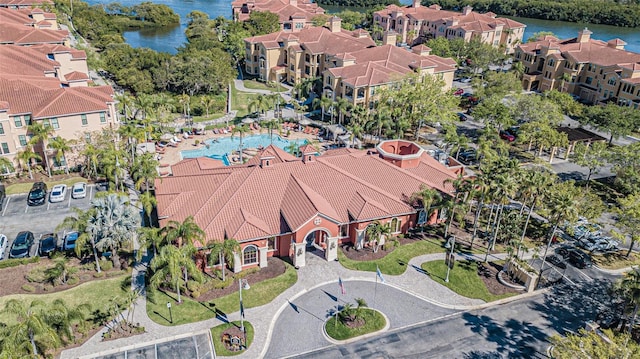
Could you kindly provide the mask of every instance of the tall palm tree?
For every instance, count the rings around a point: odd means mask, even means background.
[[[145,153],[135,158],[131,170],[131,176],[135,182],[135,186],[139,190],[141,190],[143,184],[145,187],[145,192],[149,192],[150,184],[154,179],[158,177],[158,172],[157,170],[158,162],[153,154],[149,153]]]
[[[426,216],[426,224],[428,222],[433,210],[433,204],[442,201],[442,194],[436,189],[430,187],[424,184],[422,184],[419,191],[415,192],[411,197],[411,201],[420,201]]]
[[[135,100],[129,93],[125,92],[124,93],[115,95],[115,99],[118,103],[118,107],[119,111],[123,114],[125,118],[125,122],[132,119],[132,113],[131,108]]]
[[[115,269],[121,269],[118,252],[120,248],[131,244],[136,230],[139,226],[139,218],[137,213],[129,203],[126,197],[115,194],[109,194],[109,195],[92,200],[92,206],[95,210],[94,214],[89,220],[87,227],[90,232],[97,238],[96,245],[97,249],[103,251],[107,250],[111,252],[111,259]]]
[[[194,216],[189,216],[182,222],[174,221],[170,221],[164,229],[167,237],[167,242],[174,243],[179,247],[188,244],[193,245],[197,240],[201,245],[204,243],[205,233],[194,220]]]
[[[553,179],[550,173],[531,170],[524,171],[523,181],[530,198],[529,204],[529,208],[521,236],[520,241],[523,242],[525,237],[529,222],[535,207],[545,200],[549,190],[553,183]],[[522,209],[524,209],[526,201],[522,200]]]
[[[248,107],[251,112],[259,112],[262,116],[271,106],[271,98],[267,95],[266,95],[261,94],[256,96],[249,102]]]
[[[324,121],[325,115],[326,110],[332,106],[333,101],[329,98],[325,96],[321,96],[323,97],[316,97],[313,101],[313,105],[315,108],[320,107],[321,109],[321,120]]]
[[[560,224],[566,222],[570,224],[575,222],[578,217],[578,209],[575,201],[581,194],[580,189],[576,187],[574,181],[567,181],[565,182],[557,182],[551,187],[545,204],[549,215],[549,221],[553,226],[550,232],[547,244],[543,255],[540,272],[542,272],[548,251],[553,239]]]
[[[157,199],[150,191],[146,191],[139,196],[139,201],[147,217],[147,225],[150,226],[154,225],[151,216],[153,209],[157,204]]]
[[[374,254],[378,251],[382,237],[383,236],[387,237],[391,233],[391,229],[388,223],[383,225],[379,220],[377,220],[367,226],[366,231],[368,237],[370,242],[375,242],[375,246],[373,248]]]
[[[71,150],[70,143],[71,145],[72,141],[64,139],[63,137],[58,136],[51,139],[48,145],[49,148],[55,150],[55,158],[58,163],[64,160],[65,168],[65,173],[69,175],[69,165],[66,158],[66,153]]]
[[[93,178],[97,178],[99,173],[98,170],[99,157],[100,151],[98,147],[90,143],[86,143],[82,152],[85,158],[84,169],[85,174],[89,179]]]
[[[47,143],[50,136],[54,133],[54,129],[49,125],[45,125],[41,122],[32,121],[32,123],[27,126],[27,130],[32,136],[29,142],[31,146],[40,145],[43,151],[47,173],[49,178],[51,176],[51,170],[49,164],[47,153]]]
[[[216,105],[216,99],[210,96],[209,96],[204,95],[200,97],[200,103],[205,109],[206,113],[206,117],[209,117],[210,108]]]
[[[172,245],[168,245],[163,247],[160,251],[159,255],[153,258],[151,262],[151,267],[153,271],[150,281],[150,285],[154,288],[158,288],[164,283],[169,283],[175,286],[178,304],[182,302],[180,289],[182,285],[186,285],[186,282],[182,282],[184,278],[184,274],[183,267],[190,267],[192,273],[198,272],[194,261],[190,258],[185,259],[184,251],[182,249]]]
[[[138,229],[138,239],[140,243],[140,247],[149,250],[151,247],[153,250],[154,257],[158,255],[158,250],[165,246],[170,244],[167,240],[166,236],[162,229],[154,227],[142,227]],[[138,261],[142,256],[142,251],[138,251]]]
[[[100,273],[101,269],[97,252],[96,243],[96,238],[93,232],[90,231],[89,226],[89,221],[94,215],[95,209],[91,208],[85,211],[75,207],[71,209],[75,212],[75,215],[66,217],[57,227],[58,230],[65,229],[70,229],[78,232],[79,235],[74,250],[76,254],[79,258],[83,258],[83,253],[86,247],[89,246],[93,254],[97,272]]]
[[[41,156],[34,152],[32,146],[26,146],[22,151],[18,153],[17,157],[21,164],[21,166],[26,167],[28,171],[30,179],[34,180],[33,179],[32,165],[33,160],[42,160]]]
[[[631,332],[635,326],[637,315],[640,308],[640,269],[636,268],[628,273],[614,285],[614,290],[619,293],[625,302],[631,309],[631,319],[629,325],[629,332]]]
[[[183,113],[183,114],[186,118],[190,113],[190,97],[188,94],[182,93],[184,94],[178,95],[178,102],[182,105]]]
[[[56,299],[48,307],[45,316],[48,323],[56,332],[58,336],[63,342],[68,343],[75,342],[76,337],[74,329],[74,325],[78,325],[81,329],[85,324],[86,314],[90,312],[90,305],[85,303],[78,305],[70,306],[61,299]]]
[[[241,160],[242,160],[242,152],[243,138],[245,134],[250,132],[250,130],[245,123],[244,125],[237,126],[232,129],[232,134],[231,132],[232,137],[236,134],[238,134],[239,138],[239,147],[238,154]]]
[[[349,101],[342,97],[339,97],[333,104],[334,109],[338,112],[338,122],[341,126],[343,124],[345,112],[349,109],[351,105],[350,105]]]
[[[28,351],[33,357],[37,357],[49,350],[58,347],[60,340],[54,329],[46,322],[45,309],[45,305],[43,301],[39,300],[33,300],[28,304],[24,301],[16,299],[9,299],[2,312],[14,315],[18,323],[11,328],[9,341],[19,346],[29,348]]]
[[[229,238],[222,241],[212,241],[209,246],[211,249],[209,261],[214,263],[216,259],[221,264],[222,274],[222,280],[225,281],[225,271],[226,263],[232,262],[234,259],[234,254],[240,252],[241,248],[239,244],[234,238]]]
[[[262,123],[262,125],[268,129],[269,130],[270,142],[272,145],[273,141],[273,130],[277,128],[278,128],[278,121],[276,120],[270,120]]]
[[[1,156],[0,157],[0,175],[6,175],[10,173],[13,166],[12,162],[8,158]]]
[[[129,122],[121,125],[118,129],[118,132],[122,137],[127,139],[126,143],[126,147],[130,154],[130,161],[133,162],[135,158],[136,147],[140,140],[144,140],[145,134],[143,129],[133,122]]]

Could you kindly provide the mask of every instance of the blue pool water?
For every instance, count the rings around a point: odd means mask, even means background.
[[[233,152],[238,150],[240,142],[239,136],[227,137],[205,140],[206,145],[196,150],[189,150],[181,151],[181,155],[183,159],[189,158],[206,157],[221,160],[228,166],[230,164],[228,156]],[[269,134],[262,134],[243,137],[242,144],[244,149],[256,149],[260,147],[266,147],[272,144],[286,151],[292,142],[295,142],[297,146],[301,146],[307,143],[307,140],[303,139],[295,141],[284,139],[277,135],[272,136],[272,142]]]

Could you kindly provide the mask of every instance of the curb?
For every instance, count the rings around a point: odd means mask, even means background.
[[[376,309],[372,308],[365,308],[377,312],[382,315],[386,322],[384,327],[380,330],[368,333],[358,336],[343,340],[337,340],[332,338],[327,334],[326,329],[326,324],[335,319],[332,317],[327,320],[323,326],[323,334],[326,340],[330,342],[335,345],[343,345],[347,344],[364,339],[370,338],[387,331],[390,327],[390,322],[388,317],[382,312]]]

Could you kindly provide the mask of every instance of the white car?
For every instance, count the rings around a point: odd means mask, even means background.
[[[7,238],[4,234],[0,234],[0,260],[4,259],[5,251],[6,253],[7,242],[8,242]]]
[[[55,185],[51,190],[49,199],[51,203],[61,202],[64,201],[66,196],[67,186],[63,184],[58,184],[60,185]]]
[[[86,196],[86,190],[87,186],[86,183],[82,182],[78,182],[73,185],[71,195],[73,199],[78,199],[87,197]]]

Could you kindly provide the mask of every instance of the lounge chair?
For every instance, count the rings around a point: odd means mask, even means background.
[[[261,128],[259,124],[256,123],[254,127],[256,130],[260,130],[260,128]]]
[[[321,129],[317,128],[313,130],[313,135],[318,135],[320,130]]]

